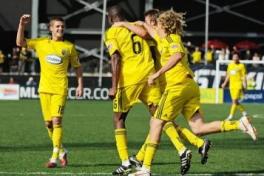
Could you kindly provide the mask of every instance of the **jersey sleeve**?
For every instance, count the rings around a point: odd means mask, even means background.
[[[115,35],[115,31],[114,30],[110,28],[105,34],[105,44],[108,50],[110,56],[112,56],[115,52],[119,50],[118,43]]]
[[[42,39],[40,38],[35,38],[33,39],[26,39],[26,43],[28,48],[33,49],[35,50],[38,42]]]
[[[70,59],[71,66],[75,68],[78,67],[82,66],[81,65],[79,61],[78,53],[77,52],[74,45],[73,45],[71,50]]]
[[[181,43],[173,41],[173,43],[172,41],[169,45],[169,53],[172,55],[176,53],[185,53],[185,51],[182,45],[181,44]]]

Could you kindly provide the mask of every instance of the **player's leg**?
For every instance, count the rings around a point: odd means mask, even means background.
[[[237,107],[242,114],[242,116],[247,116],[247,113],[244,107],[240,102],[241,98],[242,100],[243,94],[243,90],[241,89],[240,89],[239,94],[238,98],[239,96],[237,103]]]
[[[52,137],[53,141],[53,152],[50,160],[47,166],[47,167],[51,168],[57,166],[54,166],[57,162],[58,159],[60,159],[62,165],[64,168],[67,164],[68,163],[67,158],[60,158],[60,150],[65,150],[63,149],[62,148],[62,140],[63,134],[62,123],[62,119],[64,111],[66,100],[66,96],[62,95],[57,95],[53,94],[51,97],[51,105],[50,103],[51,108],[51,112],[53,129],[53,133]]]
[[[47,129],[48,135],[50,138],[52,142],[53,128],[51,115],[50,106],[50,102],[51,98],[50,94],[41,93],[39,94],[41,107],[43,119],[44,119],[46,129]]]
[[[182,127],[178,126],[175,122],[169,122],[165,124],[164,128],[169,125],[174,125],[181,139],[185,139],[184,140],[189,142],[189,143],[198,148],[198,153],[201,154],[201,163],[203,164],[207,163],[208,156],[208,152],[211,146],[211,141],[207,139],[203,139],[197,136],[193,133],[187,128]]]
[[[142,91],[143,87],[144,86],[138,85],[134,85],[118,89],[115,99],[113,101],[113,107],[114,115],[113,120],[115,131],[115,140],[117,149],[119,156],[120,159],[122,163],[119,167],[114,170],[112,174],[115,175],[124,175],[130,173],[132,169],[131,162],[130,164],[129,157],[127,143],[127,133],[125,125],[126,118],[128,113],[130,109],[136,102],[141,91]]]
[[[136,172],[135,175],[145,174],[146,175],[150,175],[151,164],[157,149],[160,140],[160,136],[165,123],[168,121],[170,121],[174,120],[175,116],[175,114],[179,114],[180,111],[181,113],[182,106],[182,102],[179,96],[178,97],[179,92],[176,91],[175,93],[167,91],[162,95],[162,96],[161,100],[160,100],[158,108],[154,116],[151,120],[150,127],[149,139],[146,145],[146,150],[144,158],[143,165],[140,171]],[[187,150],[183,143],[182,143],[176,130],[175,129],[176,134],[175,138],[177,142],[176,143],[176,148],[180,156],[181,162],[181,173],[184,174],[189,170],[190,166],[191,152]]]
[[[188,121],[189,124],[193,132],[198,135],[205,135],[214,133],[227,132],[236,130],[240,130],[248,134],[252,137],[253,140],[256,140],[256,130],[251,123],[248,117],[243,117],[239,120],[231,121],[223,120],[225,121],[216,121],[205,123],[204,119],[200,111],[197,111]]]
[[[234,116],[235,113],[237,109],[239,109],[243,116],[247,116],[247,112],[246,112],[244,107],[239,103],[239,99],[241,98],[243,94],[241,89],[230,89],[230,93],[232,100],[232,104],[230,110],[229,116],[228,116],[227,120],[231,120]]]

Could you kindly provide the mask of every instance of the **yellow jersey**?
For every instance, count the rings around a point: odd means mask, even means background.
[[[121,56],[121,67],[119,80],[118,87],[123,87],[136,84],[143,82],[147,82],[148,76],[155,71],[154,68],[154,64],[149,46],[148,45],[147,41],[125,28],[123,27],[110,27],[105,33],[105,43],[111,57],[117,50]]]
[[[192,54],[192,58],[193,58],[192,62],[195,63],[200,63],[201,61],[202,56],[201,58],[202,54],[200,51],[194,51]]]
[[[243,63],[239,63],[237,64],[233,62],[231,62],[228,66],[227,71],[228,76],[229,74],[229,85],[230,89],[242,89],[243,87],[243,80],[245,77],[246,73],[246,69],[244,64]]]
[[[184,47],[180,36],[176,34],[171,34],[164,38],[160,38],[156,33],[155,37],[154,37],[158,44],[158,49],[160,53],[161,57],[161,65],[164,66],[169,60],[171,56],[178,52],[182,53],[183,57],[178,64],[166,72],[165,73],[166,84],[166,89],[169,89],[174,86],[180,84],[184,83],[186,79],[188,76],[193,77],[194,77],[194,75],[192,71],[189,67],[186,48]]]
[[[37,90],[41,93],[49,93],[63,95],[67,95],[68,82],[67,73],[69,65],[70,63],[72,67],[80,67],[80,65],[78,57],[77,52],[74,45],[70,42],[66,41],[56,41],[52,40],[48,37],[42,37],[44,38],[26,39],[27,47],[35,50],[40,62],[41,71],[40,75],[39,90]]]

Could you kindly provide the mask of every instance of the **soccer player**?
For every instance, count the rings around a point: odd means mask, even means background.
[[[125,175],[131,172],[133,163],[129,159],[127,144],[127,138],[125,125],[125,121],[129,111],[134,104],[140,99],[148,108],[151,115],[153,115],[160,98],[160,91],[158,84],[151,87],[148,86],[147,81],[149,75],[155,72],[153,61],[148,44],[145,40],[129,30],[123,27],[118,27],[112,26],[105,32],[105,43],[108,49],[109,55],[111,56],[112,74],[112,87],[110,90],[109,95],[113,100],[114,122],[116,145],[119,156],[122,162],[121,166],[114,170],[112,174],[115,175]],[[123,10],[118,6],[114,6],[108,9],[108,20],[111,25],[116,22],[126,21]],[[168,126],[171,135],[169,135],[171,140],[179,151],[183,150],[183,153],[188,153],[190,152],[181,142],[174,126]],[[147,33],[143,28],[138,28],[139,32]],[[129,23],[130,27],[134,28],[134,24]]]
[[[46,37],[30,39],[25,39],[24,34],[25,27],[30,21],[30,15],[26,14],[21,16],[18,28],[16,42],[19,47],[27,47],[35,50],[39,58],[41,68],[39,88],[39,93],[42,112],[47,130],[53,144],[53,152],[51,157],[46,166],[46,167],[51,168],[57,167],[57,160],[60,160],[61,167],[65,167],[68,163],[66,150],[62,146],[62,134],[63,136],[62,124],[63,114],[67,97],[67,92],[68,82],[67,73],[69,64],[75,68],[78,84],[76,91],[76,96],[80,97],[83,93],[83,85],[82,70],[74,44],[65,40],[64,39],[64,20],[59,17],[53,17],[49,23],[49,29],[51,33],[51,37]]]
[[[216,121],[208,123],[205,123],[200,109],[200,97],[199,88],[193,77],[194,75],[187,63],[187,58],[186,51],[181,40],[181,36],[183,32],[183,27],[185,23],[182,13],[178,13],[172,10],[163,12],[160,16],[159,15],[157,32],[150,26],[143,22],[144,27],[147,29],[149,34],[157,41],[159,50],[161,54],[161,60],[162,68],[148,78],[148,84],[153,85],[155,80],[159,78],[161,75],[165,74],[166,82],[166,87],[161,99],[157,110],[150,123],[150,138],[148,142],[142,168],[134,174],[129,174],[132,176],[151,176],[151,164],[157,149],[163,127],[166,122],[174,120],[179,113],[182,113],[185,118],[188,122],[193,132],[201,135],[237,130],[241,130],[247,133],[256,141],[255,129],[249,121],[247,117],[243,117],[238,121]]]
[[[164,126],[163,130],[164,130],[167,135],[170,136],[170,133],[171,129],[167,127],[173,126],[175,127],[179,135],[182,139],[186,139],[190,143],[198,148],[198,151],[201,155],[201,163],[204,164],[207,162],[208,154],[207,154],[210,148],[211,144],[212,143],[208,140],[204,140],[194,135],[189,129],[180,127],[174,122],[167,122]],[[158,9],[153,9],[146,11],[144,15],[146,24],[147,24],[155,28],[157,27],[157,19],[160,13]],[[147,40],[149,44],[152,54],[153,60],[154,58],[155,69],[160,69],[161,67],[160,58],[160,54],[157,49],[157,43],[152,39],[148,37]],[[133,163],[138,166],[138,167],[142,165],[142,162],[144,158],[146,145],[147,141],[146,140],[144,144],[141,148],[135,157],[130,157],[131,162],[135,162]],[[125,27],[132,31],[133,32],[139,35],[141,35],[142,34],[137,31],[141,31],[140,30],[135,28],[137,28],[137,26],[133,26],[133,28],[129,27],[132,26],[127,22],[119,22],[114,24],[114,26]],[[163,75],[159,77],[159,85],[162,93],[164,92],[166,85],[166,80],[164,76],[165,75]],[[187,169],[189,166],[187,167],[181,167],[181,170],[183,170],[183,172],[187,172]],[[185,158],[181,158],[182,160],[187,159]],[[183,157],[184,155],[179,154]],[[140,36],[143,37],[145,36]]]
[[[244,64],[239,62],[240,58],[238,53],[234,53],[232,57],[233,62],[231,62],[228,66],[227,70],[227,74],[224,82],[222,85],[222,89],[223,87],[224,89],[229,81],[229,87],[230,93],[232,100],[232,104],[229,115],[227,119],[227,120],[231,120],[233,117],[237,109],[238,108],[241,112],[243,116],[247,116],[247,112],[246,112],[244,107],[240,104],[239,100],[241,99],[243,95],[243,91],[245,90],[247,86],[246,75],[246,69]]]

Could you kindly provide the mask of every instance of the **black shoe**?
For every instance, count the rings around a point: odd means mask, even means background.
[[[133,166],[134,166],[136,170],[139,170],[142,166],[142,162],[138,160],[137,160],[135,156],[131,156],[130,158],[129,156],[129,160],[132,165]]]
[[[190,150],[186,149],[182,155],[180,156],[181,164],[181,175],[185,175],[188,171],[189,170],[191,165],[191,161],[192,155]]]
[[[127,166],[126,166],[120,165],[122,166],[119,166],[116,170],[112,172],[112,175],[123,176],[125,176],[132,172],[132,166],[131,165]]]
[[[201,146],[198,150],[198,151],[201,155],[201,164],[206,164],[207,162],[208,156],[208,152],[212,144],[210,140],[205,139],[203,146]]]

